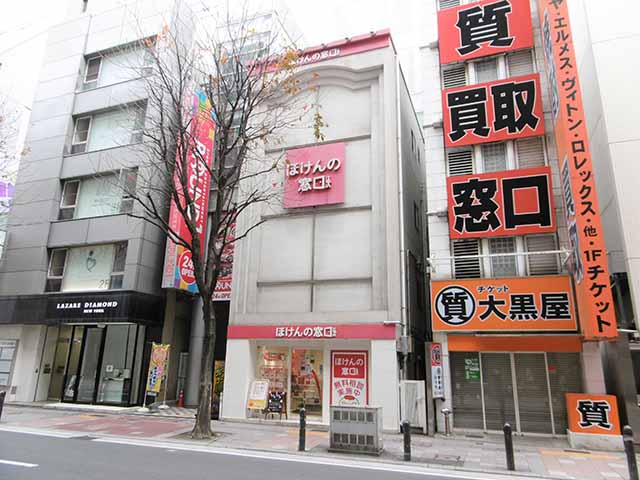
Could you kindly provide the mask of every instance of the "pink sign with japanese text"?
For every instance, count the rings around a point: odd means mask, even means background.
[[[284,197],[284,208],[295,208],[343,203],[344,197],[345,144],[341,142],[287,150],[285,170]]]
[[[368,403],[368,351],[331,351],[331,404],[343,406],[366,406]]]

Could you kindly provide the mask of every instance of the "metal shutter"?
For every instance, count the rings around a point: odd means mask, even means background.
[[[452,240],[453,257],[473,255],[477,257],[471,258],[454,258],[453,265],[455,279],[474,278],[480,278],[482,273],[480,259],[476,256],[480,254],[480,244],[478,239],[461,239],[461,240]]]
[[[551,414],[547,384],[545,360],[544,353],[515,353],[516,382],[517,386],[519,415],[520,419],[520,428],[522,432],[552,434]]]
[[[567,417],[565,393],[583,392],[581,380],[582,376],[580,358],[578,353],[547,353],[547,369],[549,373],[549,382],[551,393],[555,431],[558,434],[565,434],[568,427],[567,422]]]
[[[527,168],[543,166],[545,165],[544,147],[543,138],[541,137],[533,137],[535,138],[522,139],[515,142],[519,168]]]
[[[502,431],[504,424],[508,421],[514,428],[516,423],[511,366],[510,354],[506,353],[482,353],[481,356],[483,385],[484,389],[485,410],[487,430],[498,430]]]
[[[527,255],[528,275],[551,275],[558,274],[560,269],[558,254],[551,253],[549,254]],[[529,236],[525,237],[526,252],[540,252],[557,250],[556,237],[552,234],[544,235]]]
[[[456,64],[456,65],[444,68],[443,67],[442,74],[442,88],[444,89],[463,86],[467,85],[466,72],[465,64]]]
[[[460,0],[439,0],[438,5],[439,3],[439,8],[440,10],[452,7],[459,6],[460,4]]]
[[[495,277],[511,277],[517,275],[517,271],[516,256],[502,256],[500,257],[490,257],[491,262],[492,276]],[[516,249],[514,237],[505,237],[503,238],[491,238],[489,241],[489,254],[508,253],[515,253]]]
[[[472,375],[468,375],[465,365],[467,361],[478,364],[479,358],[477,352],[450,352],[449,356],[451,369],[452,404],[453,410],[453,420],[455,428],[484,429],[483,421],[481,380]]]
[[[472,152],[469,148],[465,150],[451,150],[447,151],[447,159],[448,175],[451,176],[473,174],[473,157]]]
[[[496,59],[483,60],[485,61],[474,62],[474,67],[475,73],[476,83],[480,83],[493,81],[498,79],[498,74],[497,63]]]
[[[534,73],[534,65],[532,51],[530,50],[523,50],[514,52],[507,54],[508,77],[512,77]]]
[[[484,172],[489,172],[506,170],[507,166],[506,159],[506,148],[504,143],[491,143],[482,145],[481,148]]]

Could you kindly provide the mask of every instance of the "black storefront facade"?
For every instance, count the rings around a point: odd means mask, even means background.
[[[141,404],[152,342],[160,342],[162,334],[163,297],[128,291],[106,291],[102,292],[68,293],[7,297],[0,298],[0,309],[2,324],[40,325],[45,329],[43,347],[23,354],[39,356],[33,364],[38,365],[36,385],[39,390],[34,396],[52,401],[125,406]]]

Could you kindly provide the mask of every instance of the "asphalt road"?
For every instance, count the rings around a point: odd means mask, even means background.
[[[174,480],[178,479],[257,480],[352,480],[359,477],[369,480],[414,479],[443,480],[476,478],[472,474],[457,472],[451,474],[429,473],[425,471],[407,472],[404,466],[366,465],[362,461],[349,466],[331,464],[331,459],[316,457],[279,456],[236,451],[232,454],[176,449],[166,443],[162,448],[136,445],[96,441],[89,437],[64,438],[0,431],[0,480],[40,479],[53,480],[97,479],[122,480],[133,479]]]

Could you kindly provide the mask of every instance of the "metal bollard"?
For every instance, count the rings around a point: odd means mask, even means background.
[[[299,416],[300,421],[299,434],[299,442],[298,451],[305,451],[306,447],[306,411],[304,407],[300,409]]]
[[[450,417],[451,413],[452,413],[450,409],[445,407],[441,411],[444,417],[445,427],[445,435],[447,436],[451,436],[451,428]]]
[[[512,432],[512,428],[509,423],[505,423],[503,428],[505,443],[506,460],[507,464],[507,469],[511,471],[515,471],[515,463],[513,445]]]
[[[411,461],[411,438],[410,421],[404,420],[401,424],[401,430],[403,434],[404,456],[404,461]]]
[[[6,391],[1,391],[0,394],[0,420],[1,420],[4,403],[6,395]]]
[[[635,452],[632,428],[627,425],[623,427],[623,438],[625,454],[626,454],[630,480],[639,480],[639,477],[636,459]]]

